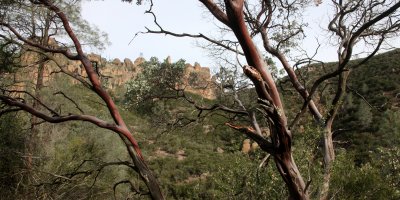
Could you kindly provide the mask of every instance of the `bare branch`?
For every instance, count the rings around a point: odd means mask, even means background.
[[[238,51],[237,49],[233,48],[229,45],[229,41],[223,41],[225,40],[219,41],[211,38],[201,33],[197,34],[181,33],[177,33],[165,30],[162,27],[158,22],[155,13],[150,9],[145,12],[153,16],[153,20],[156,25],[159,29],[158,31],[156,30],[152,30],[146,27],[146,32],[139,32],[135,34],[134,38],[138,36],[138,34],[148,34],[146,33],[155,34],[162,34],[169,35],[175,37],[188,37],[192,38],[203,39],[211,43],[221,47],[225,49],[244,56],[243,52]],[[213,4],[212,0],[200,0],[203,2],[204,1],[205,4],[210,6],[213,7],[212,4]],[[214,6],[218,7],[214,4]],[[228,42],[228,44],[224,43]]]
[[[67,99],[74,104],[77,109],[83,114],[84,114],[84,112],[74,100],[67,96],[64,92],[60,91],[56,92],[52,95],[55,95],[59,94],[63,96],[63,97]]]

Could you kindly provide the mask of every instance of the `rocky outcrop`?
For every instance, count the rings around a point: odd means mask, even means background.
[[[129,58],[125,58],[123,63],[119,59],[115,59],[111,62],[108,62],[97,55],[91,53],[89,58],[94,62],[96,62],[100,65],[99,72],[103,79],[107,88],[112,89],[117,87],[121,87],[128,81],[132,79],[138,75],[142,71],[141,64],[146,60],[141,57],[137,58],[133,63]],[[196,62],[194,66],[187,64],[185,69],[181,87],[186,89],[185,91],[201,95],[203,97],[209,99],[215,99],[216,95],[214,85],[214,81],[211,76],[210,69],[207,67],[202,67]],[[167,62],[171,62],[171,58],[167,57]]]
[[[201,67],[199,63],[195,63],[194,67],[193,65],[187,64],[185,69],[184,72],[183,84],[185,87],[185,91],[201,95],[202,96],[209,99],[215,99],[216,97],[216,91],[214,87],[215,87],[215,81],[213,77],[211,77],[210,69],[207,67]]]
[[[126,82],[134,78],[142,71],[141,65],[146,60],[141,57],[138,58],[133,61],[127,58],[122,61],[117,58],[109,61],[99,55],[93,54],[87,54],[88,58],[90,59],[104,86],[109,89],[113,90],[119,87],[123,88]],[[196,62],[194,66],[187,64],[184,72],[183,85],[178,87],[185,88],[185,91],[198,94],[208,99],[213,99],[216,97],[215,93],[214,82],[211,76],[210,69],[206,67],[202,67]],[[47,62],[45,66],[44,79],[45,84],[54,77],[54,75],[59,73],[61,67],[74,74],[78,74],[82,77],[87,77],[87,75],[80,62],[81,61],[74,61],[66,59],[63,55],[55,55],[57,63],[62,66],[57,66],[55,62]],[[31,82],[28,85],[34,83],[37,77],[37,67],[33,65],[29,69],[25,69],[25,72],[16,74],[20,77],[16,77],[20,83],[17,87],[22,90],[27,84],[27,82]],[[22,58],[22,65],[30,65],[38,61],[39,56],[37,53],[29,52],[25,52]],[[71,79],[71,83],[78,83],[78,80]],[[171,58],[169,57],[166,59],[171,63]]]

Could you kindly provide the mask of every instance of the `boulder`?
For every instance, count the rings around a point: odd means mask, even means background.
[[[250,139],[245,139],[243,142],[242,148],[242,152],[246,154],[248,154],[250,152],[251,148]]]
[[[251,145],[251,151],[253,152],[257,150],[259,146],[257,142],[253,142]]]
[[[168,64],[172,64],[172,60],[170,56],[169,55],[166,59],[166,61]]]
[[[122,62],[117,58],[116,58],[112,61],[112,65],[113,64],[117,66],[122,66]]]
[[[132,71],[133,71],[134,67],[134,65],[132,61],[128,58],[125,58],[124,61],[124,66],[125,66],[127,70]]]
[[[92,54],[88,54],[87,56],[90,61],[99,63],[99,65],[102,61],[102,59],[100,55],[95,54],[91,53]]]

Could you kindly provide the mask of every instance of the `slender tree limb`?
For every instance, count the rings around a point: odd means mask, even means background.
[[[21,102],[7,96],[1,95],[0,96],[0,100],[4,103],[8,104],[10,106],[14,106],[19,108],[33,115],[51,123],[59,123],[69,121],[87,121],[92,123],[102,128],[104,128],[109,129],[114,131],[118,131],[119,128],[115,125],[111,123],[101,120],[93,116],[85,115],[75,115],[59,116],[58,114],[55,116],[50,116],[40,111],[36,110],[32,107],[28,105],[23,102]]]
[[[61,95],[68,100],[73,103],[78,110],[83,114],[84,114],[84,112],[74,100],[67,96],[64,92],[60,91],[53,93],[53,95],[57,95],[57,94]]]
[[[34,95],[29,92],[25,91],[13,90],[0,89],[1,90],[4,92],[13,93],[22,93],[27,95],[34,99],[35,101],[46,109],[54,116],[59,116],[59,113],[52,109],[44,103]],[[5,95],[4,97],[6,97]]]
[[[150,14],[153,16],[153,20],[156,25],[159,29],[158,31],[156,30],[152,30],[146,27],[146,32],[139,32],[135,34],[134,39],[139,34],[144,34],[148,33],[155,34],[162,34],[169,35],[175,37],[188,37],[192,38],[203,39],[211,43],[216,45],[233,52],[237,53],[241,55],[245,55],[243,53],[236,49],[226,44],[224,44],[224,41],[219,41],[211,38],[201,33],[197,34],[181,33],[177,33],[165,30],[162,27],[158,22],[156,16],[152,10],[151,6],[149,10],[146,11],[146,13]],[[213,1],[211,0],[199,0],[206,3],[204,4],[212,7]],[[219,8],[216,6],[215,4],[216,8]]]

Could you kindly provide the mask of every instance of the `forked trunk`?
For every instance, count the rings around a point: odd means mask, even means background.
[[[235,1],[229,0],[225,0],[227,19],[226,24],[232,29],[242,48],[248,64],[258,71],[252,77],[248,75],[254,84],[259,98],[271,102],[273,110],[266,117],[273,121],[271,129],[273,143],[274,147],[274,151],[273,155],[279,172],[284,180],[288,188],[290,194],[289,199],[305,200],[309,198],[304,181],[293,159],[291,151],[291,144],[292,137],[290,132],[287,128],[287,121],[279,92],[271,75],[266,69],[265,63],[261,55],[253,41],[248,31],[243,13],[244,0],[239,0]],[[220,13],[212,13],[215,15],[220,16]]]
[[[334,146],[333,144],[332,129],[334,120],[343,102],[343,99],[346,89],[347,80],[351,70],[347,70],[339,74],[339,83],[336,94],[332,102],[332,107],[329,113],[324,129],[324,144],[323,148],[324,158],[324,174],[322,187],[320,191],[320,200],[327,200],[329,197],[329,193],[331,177],[331,171],[332,164],[335,158]],[[340,59],[339,62],[341,64],[343,63],[343,59]]]

